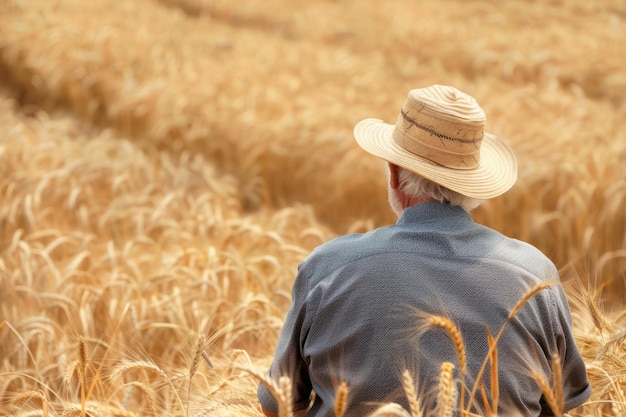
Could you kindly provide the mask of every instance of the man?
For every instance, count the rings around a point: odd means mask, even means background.
[[[455,364],[455,394],[464,393],[464,408],[481,415],[493,404],[492,385],[499,387],[498,415],[534,416],[555,414],[538,384],[537,375],[549,383],[555,374],[562,380],[562,413],[580,405],[591,395],[585,367],[572,336],[570,311],[554,265],[538,249],[474,222],[468,212],[482,201],[501,195],[512,187],[517,177],[516,159],[510,147],[501,139],[484,131],[486,115],[472,97],[452,87],[436,85],[410,91],[394,126],[375,119],[365,119],[356,125],[354,134],[358,144],[368,152],[388,162],[389,203],[399,218],[396,224],[366,233],[341,236],[317,248],[300,266],[293,288],[293,304],[287,315],[269,372],[271,379],[286,375],[293,381],[293,410],[312,416],[332,416],[336,391],[343,380],[348,386],[346,416],[365,416],[384,403],[395,402],[410,410],[402,389],[401,374],[406,369],[411,371],[426,411],[437,406],[437,385],[442,363]],[[462,347],[467,358],[465,370],[461,375],[458,351],[445,332],[423,326],[419,319],[431,315],[448,318],[462,335]],[[504,328],[497,345],[498,386],[482,368],[489,355],[488,328],[492,335]],[[278,412],[277,403],[265,386],[259,385],[258,397],[265,414],[271,416]],[[539,284],[558,281],[529,298],[512,317],[508,317],[520,299]],[[560,362],[561,372],[552,368]]]

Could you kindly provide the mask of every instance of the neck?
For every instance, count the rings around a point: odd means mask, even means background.
[[[431,197],[415,196],[410,196],[396,188],[396,189],[389,187],[389,202],[392,209],[398,217],[406,208],[410,207],[435,200]]]
[[[407,197],[406,203],[404,207],[404,209],[408,208],[409,207],[428,202],[435,201],[433,198],[429,197]]]

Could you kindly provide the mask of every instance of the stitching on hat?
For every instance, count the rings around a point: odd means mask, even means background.
[[[413,119],[409,117],[407,113],[401,108],[400,112],[404,120],[408,122],[418,128],[425,131],[430,134],[442,139],[463,143],[470,144],[476,144],[480,142],[483,138],[484,135],[481,131],[481,136],[477,138],[467,139],[457,138],[441,134],[430,128],[419,123]]]

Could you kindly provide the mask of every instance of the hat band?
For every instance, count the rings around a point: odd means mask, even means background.
[[[394,142],[402,148],[416,155],[424,158],[445,167],[457,169],[473,169],[479,167],[480,157],[480,144],[482,140],[482,133],[480,138],[466,139],[453,137],[444,135],[428,127],[417,122],[408,116],[406,112],[402,110],[398,118],[392,137]],[[450,148],[446,148],[446,143],[453,143],[461,141],[464,145],[473,144],[474,152],[455,152]],[[413,134],[409,135],[409,129]]]

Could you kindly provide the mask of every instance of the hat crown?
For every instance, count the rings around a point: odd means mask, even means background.
[[[445,167],[456,169],[474,169],[480,164],[480,149],[484,133],[484,126],[486,122],[486,115],[474,98],[452,87],[437,85],[425,88],[411,90],[400,112],[393,135],[393,140],[399,146],[416,155],[427,159]]]
[[[468,123],[475,123],[483,127],[487,119],[485,113],[473,97],[453,87],[439,85],[435,85],[430,87],[411,90],[409,93],[408,99],[422,105],[427,106],[428,110],[439,113],[443,119],[448,119],[451,121],[464,120]]]

